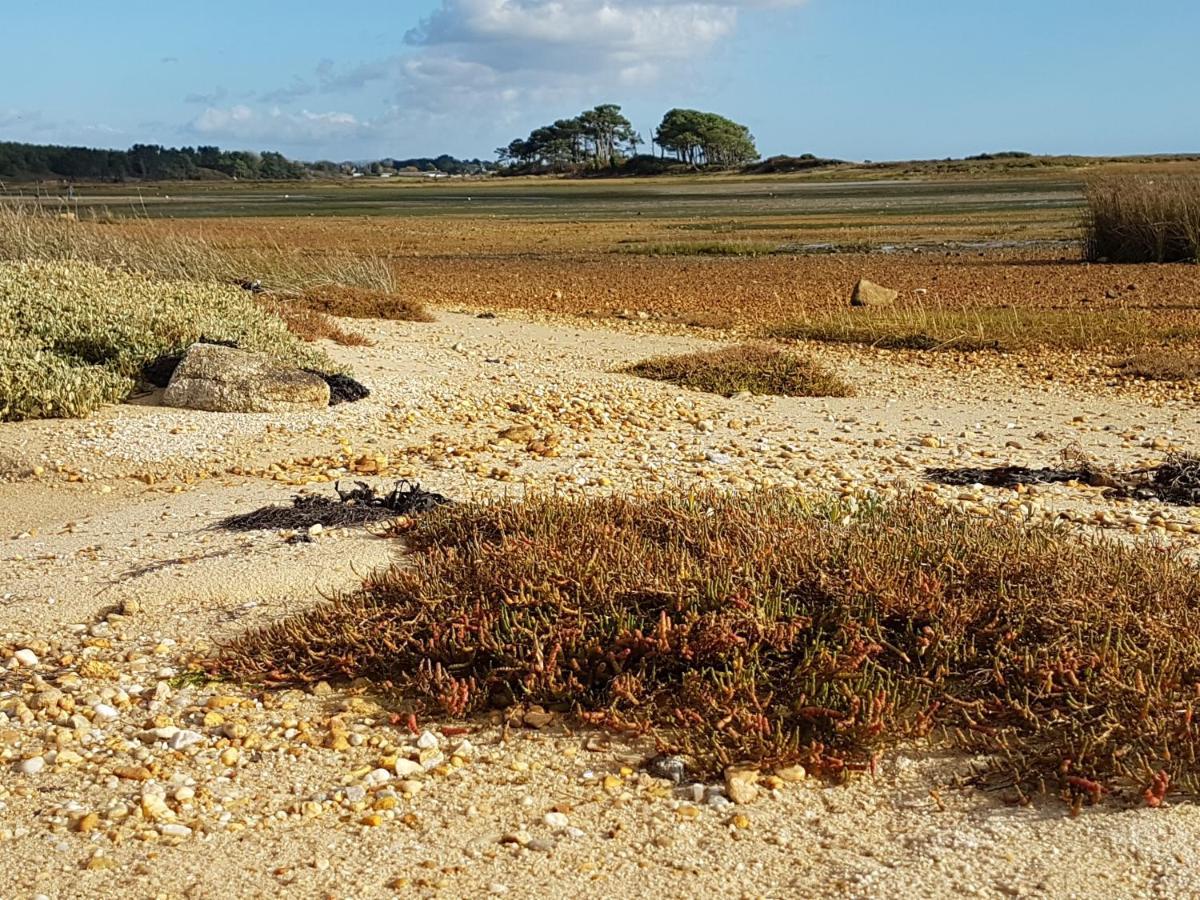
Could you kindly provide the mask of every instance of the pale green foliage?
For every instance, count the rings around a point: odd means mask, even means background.
[[[161,355],[179,351],[202,337],[234,341],[243,348],[298,365],[330,371],[333,363],[322,353],[299,342],[280,319],[259,308],[247,292],[225,285],[157,279],[75,262],[0,262],[0,421],[63,416],[84,416],[105,403],[120,402],[134,390],[142,366]]]

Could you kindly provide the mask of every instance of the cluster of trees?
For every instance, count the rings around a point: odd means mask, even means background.
[[[693,166],[711,165],[723,167],[742,165],[759,159],[752,135],[747,127],[717,114],[695,110],[675,108],[666,113],[654,136],[655,143],[665,151],[675,154],[676,158]]]
[[[73,180],[179,180],[200,178],[209,172],[242,179],[290,180],[304,177],[310,172],[305,165],[288,160],[280,153],[268,152],[224,151],[214,146],[167,148],[152,144],[136,144],[126,151],[6,142],[0,142],[0,178],[55,178]]]
[[[515,167],[541,167],[559,170],[587,167],[598,168],[612,167],[629,156],[635,155],[638,146],[645,143],[616,104],[603,104],[569,119],[561,119],[551,124],[534,129],[527,138],[514,140],[495,152],[502,163]]]
[[[616,104],[603,104],[576,116],[534,129],[526,139],[519,138],[496,150],[499,161],[512,171],[552,170],[563,171],[620,168],[637,159],[638,147],[646,143]],[[710,165],[724,167],[740,165],[756,160],[758,153],[748,128],[718,114],[685,109],[671,109],[655,131],[652,142],[664,156],[671,153],[677,161],[695,167]]]

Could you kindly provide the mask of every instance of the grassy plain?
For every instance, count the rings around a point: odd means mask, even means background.
[[[1086,183],[1091,176],[1132,172],[1186,174],[1200,171],[1197,160],[1155,158],[1109,161],[1069,158],[844,166],[791,175],[597,179],[387,180],[241,185],[226,183],[80,187],[71,202],[43,198],[42,207],[75,212],[74,226],[106,240],[155,247],[208,247],[231,262],[226,273],[284,289],[319,283],[324,271],[357,288],[391,288],[385,302],[362,296],[358,315],[404,305],[641,320],[672,327],[706,326],[753,338],[769,335],[907,349],[1004,350],[1048,348],[1108,351],[1196,343],[1199,306],[1194,266],[1084,264],[1082,237]],[[888,313],[846,309],[850,289],[862,276],[900,291],[900,300]],[[344,305],[324,312],[355,313]]]

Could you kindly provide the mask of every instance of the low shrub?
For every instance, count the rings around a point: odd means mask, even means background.
[[[1200,176],[1165,175],[1145,176],[1130,175],[1095,178],[1087,186],[1087,209],[1084,225],[1084,249],[1086,260],[1120,263],[1160,263],[1196,261],[1200,256]]]
[[[22,262],[0,264],[0,422],[34,418],[85,416],[103,404],[122,401],[135,389],[143,366],[159,357],[181,351],[200,337],[237,342],[239,346],[286,362],[330,372],[336,368],[325,354],[305,346],[289,332],[281,320],[258,307],[249,293],[230,286],[163,280],[103,268],[86,263]]]
[[[845,397],[853,394],[852,388],[820,364],[791,352],[764,343],[751,343],[712,351],[653,358],[628,367],[623,372],[640,377],[663,381],[685,387],[728,396],[744,391],[756,394],[815,397]]]
[[[654,732],[664,749],[689,755],[701,776],[743,759],[767,765],[799,761],[829,776],[869,767],[881,746],[926,735],[990,757],[988,781],[1021,789],[1061,789],[1076,799],[1163,785],[1194,793],[1200,786],[1200,727],[1192,720],[1200,690],[1200,582],[1194,567],[1154,548],[1079,539],[1059,530],[979,518],[948,510],[917,496],[851,510],[839,501],[813,501],[790,491],[569,499],[553,496],[445,506],[423,516],[405,538],[412,553],[389,570],[368,577],[361,589],[235,639],[210,664],[213,675],[294,683],[365,677],[406,691],[420,710],[457,716],[519,702],[571,707],[592,723]]]

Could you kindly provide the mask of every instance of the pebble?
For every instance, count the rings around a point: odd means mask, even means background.
[[[568,816],[561,812],[557,811],[546,812],[543,818],[544,823],[549,827],[556,830],[565,830],[570,824]]]
[[[757,798],[759,791],[757,784],[759,777],[759,770],[749,767],[728,767],[725,772],[725,787],[728,798],[737,804],[750,804]]]
[[[680,784],[686,775],[686,765],[683,759],[677,756],[669,756],[661,755],[653,758],[646,766],[646,771],[653,777],[665,779],[676,785]]]
[[[395,775],[401,778],[406,778],[423,772],[424,768],[420,763],[406,758],[397,758],[394,764],[393,769]]]
[[[169,736],[167,742],[170,749],[176,751],[181,751],[199,743],[204,740],[204,736],[194,731],[188,730],[180,730]]]
[[[33,775],[37,774],[43,770],[46,764],[44,757],[40,756],[36,756],[20,761],[17,765],[17,771],[26,775]]]
[[[16,651],[13,656],[20,665],[26,667],[36,667],[39,663],[39,658],[32,650],[25,648]]]

